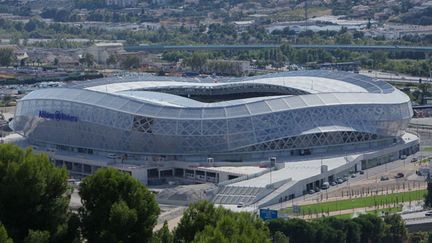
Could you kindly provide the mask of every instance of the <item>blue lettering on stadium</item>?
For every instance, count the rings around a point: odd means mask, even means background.
[[[49,119],[60,121],[67,121],[76,122],[78,121],[78,117],[66,114],[62,112],[58,111],[57,111],[53,113],[45,111],[39,111],[39,117]]]

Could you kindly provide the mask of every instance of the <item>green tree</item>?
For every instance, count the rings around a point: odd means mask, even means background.
[[[96,243],[101,242],[108,243],[113,242],[148,242],[152,236],[152,230],[156,223],[157,217],[160,211],[153,194],[137,180],[129,175],[112,168],[107,169],[100,169],[93,175],[85,178],[80,185],[80,194],[83,205],[79,212],[82,219],[82,231],[85,238],[90,242]]]
[[[173,241],[173,235],[170,231],[168,227],[167,221],[165,221],[162,228],[160,230],[156,231],[152,240],[153,243],[172,243]]]
[[[267,227],[263,221],[253,214],[247,213],[235,213],[229,210],[219,207],[217,208],[212,204],[206,201],[201,201],[191,205],[185,212],[179,224],[174,233],[174,242],[244,242],[269,242],[269,232]]]
[[[275,232],[275,233],[273,237],[273,242],[276,243],[289,243],[289,239],[286,235],[279,231]]]
[[[108,65],[116,65],[117,63],[117,59],[116,55],[112,54],[110,54],[106,62],[107,62]]]
[[[431,88],[431,84],[429,83],[420,83],[418,87],[421,92],[421,98],[419,98],[420,103],[423,104],[424,104],[425,100],[424,99],[429,93],[429,89]],[[426,199],[429,200],[428,197],[432,197],[432,194],[429,193],[429,189],[430,190],[432,190],[432,188],[430,189],[429,188],[429,184],[431,184],[431,180],[432,179],[428,178],[428,193]],[[430,203],[431,202],[426,201],[425,200],[426,206],[431,206]],[[432,185],[430,186],[432,187]]]
[[[128,69],[131,68],[138,68],[140,64],[140,60],[138,56],[132,55],[128,55],[124,61],[123,59],[122,65],[123,67]]]
[[[31,149],[23,150],[14,145],[4,144],[0,146],[0,220],[4,225],[12,239],[20,243],[27,235],[29,230],[40,231],[47,231],[51,235],[52,239],[59,238],[66,231],[68,218],[69,217],[68,210],[69,198],[65,196],[67,188],[67,173],[65,169],[61,168],[57,168],[53,165],[45,154],[33,154]]]
[[[215,208],[213,204],[207,201],[201,201],[191,205],[184,213],[179,224],[175,229],[174,236],[175,242],[182,241],[187,242],[191,242],[196,234],[204,229],[206,225],[216,225],[217,221],[226,210],[222,208]]]
[[[399,214],[393,214],[395,215],[390,215],[385,217],[384,220],[385,224],[384,233],[383,243],[402,243],[407,241],[408,237],[408,233],[403,220]]]
[[[336,44],[352,44],[353,39],[353,35],[349,32],[344,32],[346,33],[341,34],[336,37]]]
[[[0,225],[0,243],[13,243],[13,240],[10,238],[9,237],[5,228],[1,223]]]
[[[268,225],[271,235],[274,235],[275,232],[279,231],[285,234],[290,240],[290,242],[298,243],[305,242],[314,242],[315,231],[312,225],[306,221],[301,219],[292,219],[288,220],[280,219],[269,221]]]
[[[15,56],[14,55],[14,51],[10,48],[1,48],[0,51],[0,65],[3,66],[10,66],[14,60]]]
[[[227,212],[218,219],[216,225],[206,225],[203,231],[198,232],[195,236],[192,242],[196,243],[219,242],[259,242],[263,243],[270,242],[268,229],[264,222],[255,215],[250,213],[241,213]]]
[[[95,61],[94,56],[92,54],[88,53],[86,53],[80,60],[81,63],[86,65],[88,67],[93,66],[93,65]]]
[[[430,208],[432,207],[432,180],[430,175],[429,174],[427,181],[427,192],[425,196],[425,207]]]
[[[378,217],[373,215],[367,214],[363,215],[361,215],[358,217],[354,219],[354,222],[359,224],[361,227],[361,242],[363,243],[374,242],[378,243],[382,241],[384,230],[384,223],[381,218]]]
[[[39,21],[35,19],[31,19],[24,25],[24,29],[28,32],[31,32],[35,30],[38,27]]]
[[[198,52],[194,52],[193,55],[185,60],[185,64],[190,67],[193,71],[197,71],[197,72],[201,71],[206,64],[208,59],[208,55],[206,53]]]
[[[28,236],[24,239],[24,243],[48,243],[50,239],[50,233],[47,231],[36,231],[30,230]]]

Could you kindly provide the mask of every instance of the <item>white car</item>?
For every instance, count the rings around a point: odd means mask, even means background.
[[[116,159],[118,156],[115,154],[109,154],[108,153],[107,158]]]

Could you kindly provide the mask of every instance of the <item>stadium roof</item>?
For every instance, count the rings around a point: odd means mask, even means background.
[[[385,82],[356,74],[344,72],[318,71],[299,71],[295,72],[286,72],[246,78],[228,78],[216,80],[212,78],[195,78],[161,77],[148,74],[109,78],[80,83],[69,88],[42,89],[31,93],[22,99],[46,99],[65,100],[143,116],[173,119],[210,119],[243,117],[300,108],[347,104],[399,104],[410,101],[408,97]],[[285,92],[288,94],[237,99],[211,103],[202,102],[187,97],[158,91],[162,89],[183,89],[188,92],[192,90],[200,92],[219,89],[219,92],[242,92],[244,88],[259,89],[263,87]]]

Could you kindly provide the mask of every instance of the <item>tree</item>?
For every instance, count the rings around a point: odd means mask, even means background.
[[[273,242],[276,243],[289,243],[289,238],[282,233],[283,232],[278,231],[276,232],[275,233],[273,237]]]
[[[10,48],[1,48],[0,51],[0,65],[3,66],[10,66],[12,63],[14,59],[14,51]]]
[[[427,194],[425,196],[425,207],[430,208],[432,207],[432,182],[431,175],[429,175],[427,181]]]
[[[190,205],[188,209],[184,212],[183,216],[179,224],[174,233],[174,242],[204,242],[269,242],[269,232],[267,227],[263,221],[252,214],[248,213],[236,213],[220,207],[215,208],[214,205],[206,201],[200,201],[200,202]]]
[[[259,242],[263,243],[270,242],[268,229],[264,222],[255,215],[250,213],[236,213],[228,211],[220,217],[215,225],[206,225],[203,231],[197,233],[194,238],[193,243],[222,242]]]
[[[116,65],[117,63],[117,59],[116,55],[112,54],[110,54],[106,62],[107,62],[108,65]]]
[[[361,215],[353,220],[354,222],[359,224],[361,227],[361,242],[364,243],[371,242],[375,242],[379,243],[383,237],[384,227],[384,223],[381,218],[378,217],[373,215],[367,214],[363,215]]]
[[[139,67],[140,63],[140,60],[138,56],[132,55],[128,55],[125,60],[122,62],[122,66],[125,68],[135,68]]]
[[[201,201],[191,205],[184,213],[179,224],[176,228],[174,234],[174,238],[175,242],[182,241],[187,242],[191,242],[196,234],[204,229],[206,225],[216,225],[217,221],[220,217],[225,211],[224,209],[220,208],[215,208],[213,204],[206,201]]]
[[[53,62],[54,67],[55,66],[58,66],[59,64],[59,59],[56,57]]]
[[[402,243],[407,241],[408,237],[408,233],[403,220],[400,215],[396,214],[393,215],[385,216],[384,221],[385,223],[383,243]]]
[[[35,30],[38,26],[39,21],[35,19],[31,19],[24,25],[24,29],[28,32],[31,32]]]
[[[50,238],[50,233],[47,231],[36,231],[30,230],[28,236],[24,239],[24,243],[48,243]]]
[[[88,67],[92,66],[93,65],[95,60],[94,61],[94,56],[92,54],[88,53],[86,53],[80,60],[80,62],[84,64]]]
[[[172,243],[173,241],[173,236],[168,227],[167,221],[165,221],[162,228],[156,232],[155,232],[154,236],[152,240],[153,243]]]
[[[12,239],[10,239],[5,228],[1,223],[0,225],[0,242],[3,243],[13,243]]]
[[[69,215],[68,210],[69,198],[65,196],[67,188],[67,171],[63,168],[57,168],[53,165],[45,154],[33,154],[31,149],[23,150],[14,145],[4,144],[0,146],[0,220],[4,225],[13,240],[20,242],[27,236],[29,230],[40,231],[48,231],[52,239],[61,237],[67,227],[67,223]]]
[[[268,225],[271,235],[274,235],[275,232],[279,231],[285,234],[290,240],[290,242],[298,243],[305,242],[314,242],[315,232],[313,226],[309,223],[304,220],[300,219],[292,219],[288,220],[280,219],[269,221]]]
[[[185,64],[189,66],[193,71],[201,71],[202,69],[206,64],[208,59],[208,55],[205,53],[194,52],[193,55],[185,60]]]
[[[82,231],[85,238],[90,242],[132,242],[148,242],[152,236],[152,230],[156,223],[156,220],[160,210],[156,202],[154,195],[136,179],[129,175],[112,168],[100,169],[93,175],[85,178],[80,185],[80,194],[83,205],[79,212],[82,219]]]
[[[341,34],[336,37],[336,44],[352,44],[353,36],[350,32],[346,32],[342,34]]]

